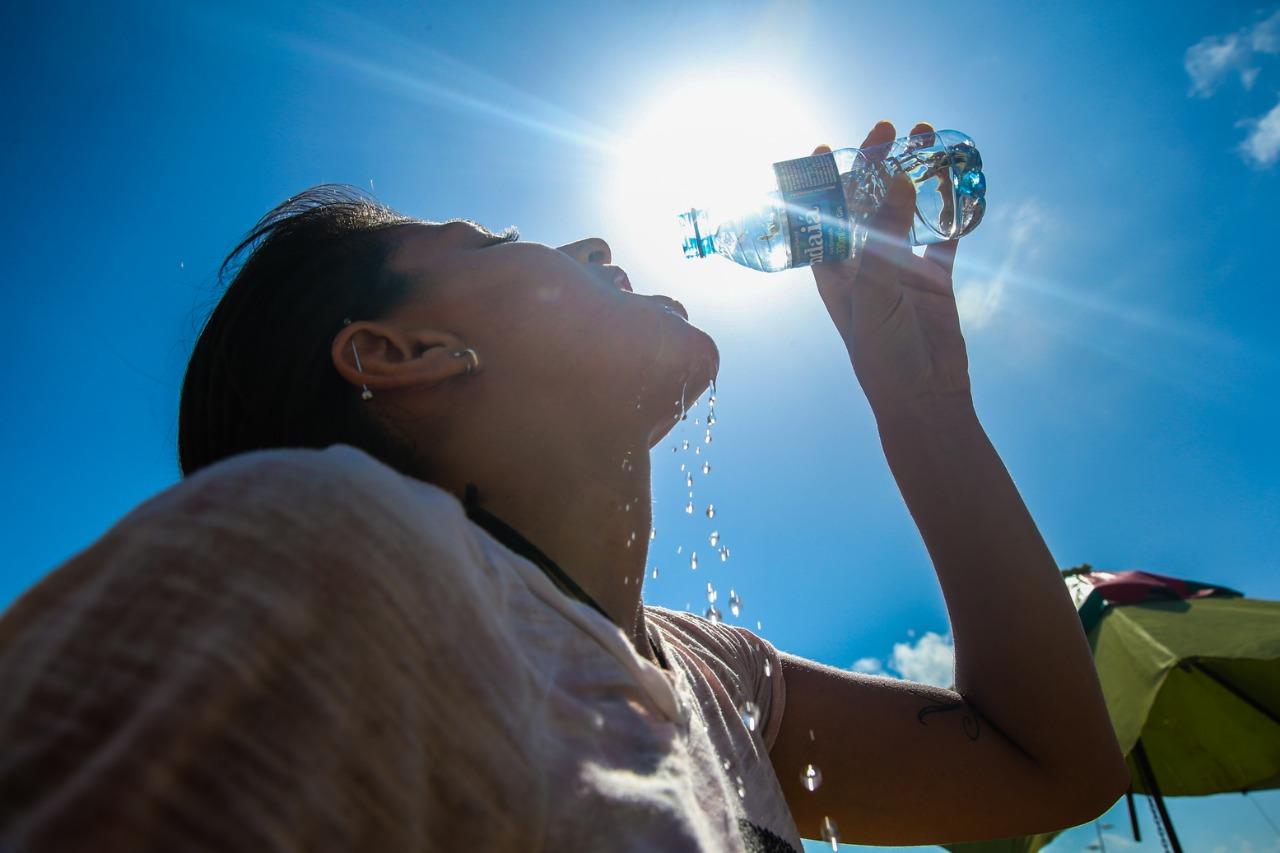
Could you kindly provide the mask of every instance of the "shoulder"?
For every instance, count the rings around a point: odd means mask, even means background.
[[[299,448],[262,450],[241,454],[205,468],[141,505],[130,517],[139,521],[155,514],[212,517],[223,515],[251,516],[258,521],[323,525],[341,522],[382,524],[411,517],[419,523],[424,515],[439,517],[439,521],[460,521],[466,518],[454,496],[436,486],[408,477],[352,446],[334,445],[323,450]]]
[[[420,566],[446,564],[461,567],[482,557],[460,503],[443,489],[403,475],[352,446],[335,445],[325,449],[275,449],[241,454],[201,470],[141,505],[122,520],[108,533],[136,544],[180,549],[193,559],[203,554],[227,564],[246,560],[260,566],[299,563],[348,567],[353,574],[365,574],[379,563]]]
[[[667,640],[672,640],[695,651],[709,651],[722,656],[726,654],[736,657],[765,642],[748,629],[710,620],[693,614],[650,605],[645,606],[645,617],[657,627]]]

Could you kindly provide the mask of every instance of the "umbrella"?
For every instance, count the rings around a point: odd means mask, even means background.
[[[1149,796],[1168,847],[1178,853],[1182,849],[1164,803],[1164,796],[1192,796],[1280,788],[1280,602],[1250,599],[1224,587],[1136,571],[1101,572],[1086,565],[1064,572],[1090,642],[1108,710],[1120,745],[1127,756],[1133,782],[1127,798],[1136,839],[1138,832],[1133,793]],[[1037,836],[946,846],[956,853],[1034,853],[1050,842],[1057,832]]]

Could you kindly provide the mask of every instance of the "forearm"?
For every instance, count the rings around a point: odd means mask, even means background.
[[[1005,467],[982,428],[967,396],[931,398],[910,407],[876,413],[886,458],[933,561],[949,611],[956,650],[956,691],[1045,770],[1070,774],[1088,765],[1120,772],[1117,749],[1086,640],[1055,563]]]

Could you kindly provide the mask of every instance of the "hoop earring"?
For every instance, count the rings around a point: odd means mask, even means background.
[[[358,372],[363,373],[361,361],[353,338],[350,342],[357,367]],[[373,397],[373,393],[368,387],[366,383],[362,383],[362,391],[361,396],[362,400],[367,401]],[[350,325],[350,319],[344,319],[344,325]]]
[[[475,350],[471,348],[465,348],[451,354],[453,358],[457,358],[468,357],[468,362],[464,370],[464,375],[470,376],[479,371],[481,364],[479,357]]]

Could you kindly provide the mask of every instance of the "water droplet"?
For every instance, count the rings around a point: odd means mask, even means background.
[[[688,451],[690,444],[689,440],[686,439],[682,441],[682,449]]]
[[[731,588],[728,600],[731,613],[735,617],[739,617],[742,609],[742,601],[740,597],[733,588]]]
[[[810,764],[802,771],[801,778],[801,782],[804,788],[811,792],[815,791],[821,785],[822,779],[822,773],[818,768]]]
[[[706,514],[707,518],[714,518],[715,514],[715,510],[714,505],[709,504],[706,510]]]
[[[685,510],[686,514],[692,514],[694,510],[694,505],[692,499],[687,504]]]
[[[702,472],[705,476],[711,472],[711,466],[709,461],[704,461],[702,468]]]
[[[709,544],[713,547],[717,546],[720,536],[718,531],[712,531],[709,536]]]
[[[716,418],[713,412],[708,415],[707,421],[707,425],[710,426],[716,424]]]
[[[812,742],[815,741],[815,735],[813,730],[809,728],[808,732],[810,741]]]
[[[690,568],[695,571],[698,567],[697,553],[696,552],[691,552],[690,563]]]
[[[671,447],[673,453],[676,453],[678,449],[678,447],[674,445]]]
[[[717,599],[718,595],[711,582],[707,582],[707,599],[709,603],[715,603]]]
[[[763,630],[762,623],[759,619],[757,622],[757,631],[759,632]]]
[[[748,730],[754,732],[758,724],[760,711],[758,706],[752,701],[746,701],[740,705],[738,709],[743,722]]]
[[[721,612],[713,605],[709,605],[704,612],[704,617],[708,620],[714,623],[720,623],[722,619]]]
[[[678,545],[676,549],[676,554],[678,555],[682,553],[682,545]]]
[[[649,535],[650,541],[654,540],[656,536],[656,528],[651,528]]]
[[[692,472],[686,472],[686,487],[692,488],[693,484],[693,476]]]
[[[695,447],[695,455],[700,455],[701,453],[701,447]]]
[[[700,425],[700,419],[696,418],[695,419],[695,426],[698,425]]]
[[[704,442],[708,444],[712,443],[712,437],[711,430],[708,428],[705,433]]]
[[[772,671],[772,666],[770,660],[766,659],[764,662],[764,673],[766,677],[771,677]]]
[[[683,472],[686,468],[686,464],[681,462],[680,469]]]
[[[659,575],[659,569],[656,565],[652,567],[651,577],[654,579],[657,579]]]
[[[821,829],[823,840],[829,842],[832,850],[838,853],[839,845],[839,836],[837,827],[835,822],[829,817],[824,817],[822,823]]]
[[[725,771],[729,770],[731,766],[731,762],[726,758],[723,762],[723,767]]]
[[[719,551],[720,557],[722,562],[726,562],[730,555],[730,549],[726,546],[721,546]]]
[[[744,783],[741,776],[735,777],[737,794],[740,799],[744,799],[746,792]]]

